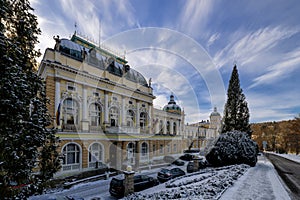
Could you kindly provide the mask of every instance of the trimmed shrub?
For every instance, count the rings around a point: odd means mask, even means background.
[[[210,150],[206,156],[206,160],[213,166],[221,166],[237,164],[247,164],[253,167],[255,166],[257,161],[258,147],[257,143],[250,139],[247,133],[238,131],[229,131],[231,132],[224,133],[220,135],[215,144]]]

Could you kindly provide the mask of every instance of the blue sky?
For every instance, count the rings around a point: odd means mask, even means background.
[[[142,73],[147,79],[151,78],[155,96],[154,106],[161,109],[168,101],[169,95],[173,93],[179,105],[184,108],[186,115],[186,122],[190,123],[208,119],[209,115],[212,111],[214,106],[218,106],[218,111],[223,114],[228,83],[234,63],[238,66],[241,85],[247,100],[250,111],[250,122],[274,121],[292,119],[300,112],[300,10],[300,2],[296,0],[267,0],[239,1],[163,0],[92,0],[88,1],[74,0],[31,0],[31,5],[35,10],[42,33],[38,47],[43,54],[47,46],[53,48],[54,44],[53,36],[58,35],[62,38],[69,38],[75,31],[75,21],[77,25],[77,32],[106,47],[125,55],[131,67]]]

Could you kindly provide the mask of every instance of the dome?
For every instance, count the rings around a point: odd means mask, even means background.
[[[60,42],[59,47],[59,51],[64,54],[75,59],[82,61],[82,55],[81,50],[82,52],[83,47],[78,44],[75,43],[67,39],[61,39]]]
[[[180,106],[177,105],[174,99],[174,95],[171,95],[170,98],[170,100],[166,106],[164,106],[163,110],[167,112],[178,114],[181,114],[181,110]]]
[[[217,112],[217,107],[214,107],[214,111],[212,112],[210,116],[221,116],[219,112]]]
[[[148,85],[146,80],[142,74],[131,68],[127,65],[124,66],[127,67],[128,67],[124,76],[126,79],[140,84],[141,85],[146,86]]]

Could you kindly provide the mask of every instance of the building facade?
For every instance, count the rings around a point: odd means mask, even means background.
[[[124,169],[127,165],[131,165],[137,170],[149,165],[161,162],[165,155],[180,155],[183,149],[188,148],[188,141],[191,135],[187,135],[184,123],[184,113],[176,103],[172,94],[169,103],[161,110],[153,108],[153,102],[155,98],[151,85],[151,81],[146,81],[143,75],[130,67],[125,59],[97,46],[74,33],[71,39],[54,38],[56,42],[55,47],[46,49],[45,53],[40,65],[38,72],[46,81],[46,94],[50,101],[48,108],[50,113],[53,117],[53,126],[57,128],[57,135],[61,140],[59,149],[62,159],[62,166],[61,173],[94,169],[101,162],[119,170]]]

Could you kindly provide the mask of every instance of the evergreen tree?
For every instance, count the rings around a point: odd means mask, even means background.
[[[37,26],[37,21],[36,16],[32,14],[33,9],[31,8],[28,0],[1,0],[0,7],[0,57],[0,94],[1,98],[0,103],[0,190],[1,198],[6,199],[24,199],[38,190],[42,182],[46,180],[54,174],[59,168],[59,162],[56,150],[57,144],[57,139],[55,136],[55,130],[47,128],[50,124],[51,120],[47,110],[47,101],[45,91],[45,85],[42,79],[35,73],[36,57],[40,55],[34,48],[38,41],[36,36],[41,33]],[[40,168],[40,175],[36,176],[33,172]],[[49,170],[50,166],[52,170]]]
[[[244,95],[242,90],[240,87],[240,83],[238,71],[236,65],[235,65],[232,72],[227,92],[227,101],[225,105],[224,112],[224,120],[222,128],[222,133],[228,132],[234,130],[245,132],[247,133],[250,138],[251,136],[251,130],[249,122],[249,116],[250,118],[248,106]]]

